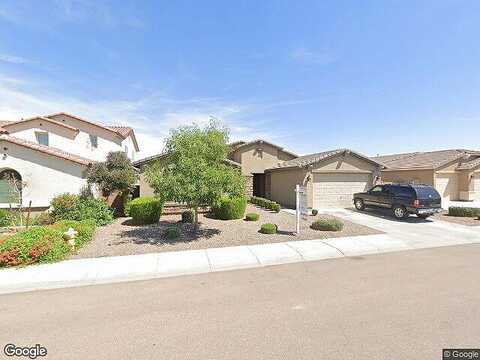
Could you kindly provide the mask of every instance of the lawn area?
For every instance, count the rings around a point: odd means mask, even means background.
[[[117,218],[114,223],[98,229],[93,240],[72,257],[80,258],[128,255],[159,252],[200,249],[233,246],[271,243],[298,240],[321,239],[339,237],[378,234],[379,232],[371,228],[344,220],[344,229],[337,232],[311,230],[310,226],[312,222],[321,218],[336,218],[333,216],[320,214],[316,216],[310,216],[307,220],[302,222],[301,234],[297,236],[293,235],[295,228],[295,216],[284,212],[277,213],[249,204],[246,213],[257,212],[260,217],[258,221],[232,220],[225,221],[212,218],[209,214],[202,214],[198,217],[201,224],[199,232],[195,235],[192,224],[180,223],[181,215],[168,215],[162,216],[158,224],[134,226],[129,218]],[[260,226],[265,223],[273,223],[278,225],[279,232],[275,234],[265,234],[259,233]],[[181,231],[180,237],[173,240],[167,239],[164,233],[166,229],[176,225]]]

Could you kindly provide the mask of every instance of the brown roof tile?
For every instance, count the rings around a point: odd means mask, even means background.
[[[471,151],[459,149],[454,149],[452,150],[446,150],[427,152],[420,152],[401,154],[395,154],[383,156],[372,157],[372,159],[383,164],[388,168],[393,169],[414,169],[418,168],[433,169],[440,167],[456,160],[458,160],[470,153]]]

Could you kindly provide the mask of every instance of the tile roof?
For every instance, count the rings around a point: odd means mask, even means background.
[[[480,155],[479,157],[469,160],[460,164],[460,166],[456,169],[461,170],[470,170],[480,166]]]
[[[50,155],[74,162],[84,165],[88,165],[94,162],[93,161],[82,157],[77,155],[72,154],[56,148],[35,143],[22,139],[8,135],[2,134],[0,137],[0,141],[5,141],[37,151]]]
[[[358,157],[367,161],[381,165],[380,163],[365,156],[351,150],[347,149],[336,149],[333,150],[301,156],[294,159],[282,162],[271,168],[267,170],[271,170],[287,168],[303,167],[307,166],[312,165],[318,162],[335,156],[341,154],[352,154]]]
[[[79,129],[59,121],[50,118],[39,116],[35,116],[37,117],[33,117],[16,121],[9,121],[2,124],[1,125],[3,129],[7,129],[10,126],[27,122],[38,120],[46,121],[59,126],[66,128],[70,130],[78,133]]]
[[[370,158],[383,164],[388,168],[393,169],[416,169],[418,168],[435,169],[454,161],[460,159],[473,152],[468,150],[456,149],[451,150],[446,150],[427,152],[420,152],[400,154],[373,157]]]
[[[298,157],[298,155],[294,153],[284,149],[284,148],[271,142],[261,139],[257,139],[247,142],[243,141],[239,141],[229,144],[231,148],[231,151],[235,151],[238,149],[257,143],[265,143],[270,145],[292,156],[297,157]]]

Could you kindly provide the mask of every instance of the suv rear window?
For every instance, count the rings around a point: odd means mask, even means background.
[[[414,194],[413,190],[409,187],[403,186],[391,186],[391,191],[395,196],[408,197],[412,197]]]
[[[432,187],[426,186],[422,186],[424,187],[414,187],[415,190],[419,199],[430,199],[428,198],[435,199],[439,199],[440,197],[439,193]]]

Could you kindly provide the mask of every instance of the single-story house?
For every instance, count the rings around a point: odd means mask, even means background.
[[[124,151],[132,160],[136,155],[139,149],[134,132],[130,127],[122,126],[106,126],[66,113],[58,113],[49,115],[33,117],[16,121],[0,121],[0,208],[7,208],[11,206],[21,206],[25,208],[30,205],[35,210],[40,210],[48,208],[52,199],[57,195],[65,192],[76,193],[86,184],[85,171],[89,165],[97,161],[103,161],[110,151]]]
[[[282,162],[266,170],[267,197],[285,206],[295,207],[296,195],[294,190],[297,184],[305,186],[307,191],[308,207],[315,209],[330,207],[343,207],[352,206],[353,193],[366,191],[380,180],[382,165],[376,161],[349,149],[337,149],[298,157],[291,160]]]
[[[480,200],[480,151],[467,150],[461,149],[455,149],[451,150],[446,150],[427,152],[419,152],[389,155],[373,157],[371,159],[386,166],[382,171],[382,178],[383,182],[411,183],[419,183],[434,186],[440,194],[444,200],[463,200],[467,201],[476,200]]]

